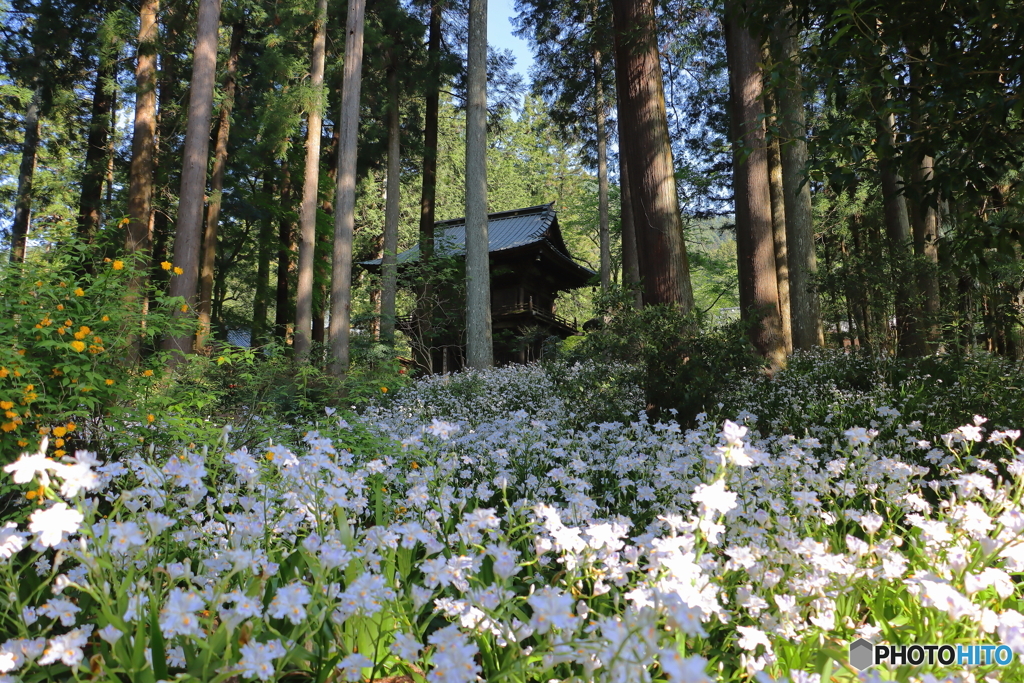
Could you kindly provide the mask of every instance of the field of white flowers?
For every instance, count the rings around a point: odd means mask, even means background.
[[[229,428],[218,445],[164,454],[146,450],[118,463],[84,451],[57,460],[31,452],[3,469],[29,496],[24,520],[0,527],[0,681],[375,681],[379,683],[577,681],[696,683],[706,681],[1024,681],[1024,604],[1019,586],[1024,567],[1024,451],[1014,443],[1020,433],[971,415],[948,434],[932,434],[896,400],[889,406],[853,395],[809,396],[780,379],[776,389],[740,388],[746,411],[700,416],[691,430],[672,422],[651,423],[637,410],[640,392],[619,395],[624,421],[580,424],[578,406],[556,397],[542,368],[521,367],[421,381],[385,406],[356,415],[327,408],[317,424],[298,425],[302,446],[234,450]],[[848,643],[861,637],[877,644],[1006,644],[1015,654],[1010,665],[874,667],[860,672],[848,662]]]

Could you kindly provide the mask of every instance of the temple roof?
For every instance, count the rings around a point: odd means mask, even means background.
[[[577,272],[578,276],[587,279],[595,273],[576,262],[568,251],[558,225],[553,203],[526,208],[489,214],[488,231],[489,253],[494,254],[532,246],[547,247],[546,251],[559,260],[566,261],[561,265]],[[465,218],[446,220],[435,223],[435,254],[447,256],[465,255]],[[419,244],[396,255],[398,264],[417,261],[420,253]],[[380,266],[381,259],[360,262],[366,267],[375,268]]]

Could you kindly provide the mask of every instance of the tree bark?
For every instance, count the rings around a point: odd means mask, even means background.
[[[611,256],[609,226],[609,189],[607,155],[606,111],[603,88],[603,73],[601,51],[594,49],[593,60],[595,83],[595,109],[598,163],[599,232],[600,258],[600,279],[602,289],[607,290],[611,283]]]
[[[738,23],[742,5],[737,2],[728,3],[725,29],[731,91],[731,111],[734,134],[734,186],[737,241],[746,240],[738,262],[741,292],[746,289],[750,295],[741,312],[749,320],[758,321],[751,328],[751,341],[761,354],[768,358],[774,367],[783,366],[785,358],[785,345],[782,332],[775,261],[766,148],[763,123],[762,76],[758,63],[761,51],[749,31]]]
[[[289,272],[292,267],[291,259],[293,248],[293,226],[289,211],[282,211],[279,216],[278,233],[278,252],[274,336],[284,344],[287,343],[289,325],[292,320],[289,280]],[[280,186],[280,207],[290,207],[293,199],[289,163],[286,155],[282,162]]]
[[[103,187],[106,170],[107,145],[110,128],[110,116],[113,101],[112,92],[112,81],[116,74],[116,55],[110,54],[110,48],[101,45],[96,80],[93,93],[90,124],[82,179],[77,224],[78,238],[87,243],[91,242],[101,224]]]
[[[183,156],[182,175],[174,243],[174,266],[181,269],[183,274],[171,277],[169,296],[183,298],[187,310],[175,309],[174,316],[179,317],[195,307],[199,269],[200,245],[212,110],[216,70],[220,0],[200,0],[188,118]],[[180,354],[191,353],[193,337],[188,335],[167,338],[165,345],[166,349],[178,352],[169,358],[173,366],[180,358]]]
[[[789,69],[777,88],[777,103],[781,139],[780,151],[786,222],[787,262],[789,280],[789,291],[792,346],[797,349],[805,350],[825,344],[820,314],[820,303],[815,281],[817,270],[810,188],[804,177],[808,156],[806,140],[806,122],[804,98],[795,38],[791,26],[791,9],[788,9],[775,29],[772,42],[777,48],[780,61],[784,61]]]
[[[878,123],[879,154],[878,165],[883,198],[884,218],[893,275],[896,284],[895,301],[896,328],[898,333],[897,352],[900,356],[922,355],[925,351],[921,337],[917,333],[917,318],[915,311],[918,296],[914,284],[908,279],[906,270],[912,247],[912,235],[904,192],[904,182],[897,169],[894,158],[896,139],[894,113],[888,112]]]
[[[384,344],[393,345],[395,341],[395,327],[397,284],[397,263],[398,229],[400,206],[400,135],[399,98],[398,65],[393,53],[388,74],[388,117],[387,121],[388,143],[385,222],[383,240],[380,336]]]
[[[143,297],[141,304],[144,311],[148,306],[148,298],[145,294],[146,283],[145,270],[151,257],[152,247],[152,202],[156,145],[156,79],[159,0],[144,0],[140,11],[136,71],[136,93],[131,162],[129,172],[128,210],[129,218],[126,240],[126,250],[134,262],[134,274],[128,284],[128,302],[131,307],[139,306],[138,297]],[[136,365],[141,358],[141,342],[134,337],[129,345],[129,362]]]
[[[37,86],[27,106],[25,118],[25,130],[19,174],[11,241],[10,262],[19,263],[25,261],[27,236],[29,228],[33,195],[32,186],[38,151],[40,132],[40,112],[42,93],[41,87]]]
[[[323,112],[323,85],[325,65],[327,9],[327,0],[316,0],[310,86],[316,98],[307,115],[307,135],[305,169],[299,225],[300,230],[294,347],[296,358],[303,360],[308,356],[311,347],[314,274],[314,266],[316,246],[316,222]]]
[[[622,236],[623,281],[628,290],[633,293],[633,306],[639,310],[643,305],[643,291],[639,267],[637,237],[633,219],[630,185],[628,175],[628,166],[624,154],[620,151],[619,161],[620,189],[620,220]],[[620,135],[620,150],[624,145]]]
[[[331,361],[330,371],[336,378],[347,375],[349,362],[352,262],[352,244],[354,229],[357,147],[364,28],[365,0],[350,0],[347,19],[341,116],[338,123],[342,128],[338,151],[338,176],[335,213],[332,276],[330,333]]]
[[[433,332],[433,284],[430,280],[429,263],[433,259],[435,211],[437,176],[437,157],[439,114],[439,98],[442,76],[440,68],[442,0],[435,0],[431,6],[428,34],[427,58],[430,75],[425,100],[424,127],[424,149],[419,229],[420,258],[423,265],[423,279],[418,289],[416,319],[418,342],[413,346],[417,357],[417,364],[429,374],[434,374],[433,357],[430,349]]]
[[[224,92],[216,125],[214,162],[203,244],[198,311],[200,326],[197,334],[196,347],[199,351],[205,350],[211,330],[211,320],[214,274],[216,261],[219,217],[222,201],[223,182],[226,168],[232,111],[235,97],[237,64],[245,28],[241,21],[233,25],[224,85]]]
[[[487,0],[469,0],[469,40],[467,66],[466,174],[465,179],[466,202],[465,219],[466,247],[466,275],[467,365],[474,368],[485,368],[493,366],[493,355],[491,321],[486,153],[487,19]]]
[[[694,306],[679,208],[665,107],[660,58],[657,42],[653,4],[651,0],[613,0],[616,59],[616,76],[619,93],[620,140],[628,140],[626,151],[633,221],[637,239],[639,267],[643,279],[645,304],[671,304],[687,314]]]
[[[787,355],[793,351],[787,245],[785,205],[779,137],[773,135],[767,145],[767,155],[776,274],[782,329]],[[770,93],[766,93],[765,102],[767,106],[768,121],[774,120],[777,112],[774,98]]]
[[[253,318],[250,337],[251,346],[262,346],[267,340],[267,319],[269,292],[270,263],[272,256],[272,241],[274,237],[274,228],[272,214],[267,210],[261,218],[258,242],[257,273],[253,304]],[[265,196],[273,198],[276,194],[276,188],[272,179],[272,165],[264,170],[263,174],[262,191]]]

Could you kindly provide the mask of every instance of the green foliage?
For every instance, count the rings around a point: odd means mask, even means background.
[[[172,319],[168,311],[179,302],[154,296],[148,314],[144,315],[141,304],[129,305],[125,299],[129,281],[136,274],[129,259],[108,259],[93,265],[93,274],[79,274],[71,265],[90,262],[90,248],[73,243],[22,264],[9,264],[0,270],[0,406],[3,412],[0,463],[10,463],[23,451],[37,449],[43,436],[49,436],[49,447],[57,457],[76,448],[92,447],[111,436],[110,423],[134,423],[147,412],[134,402],[154,390],[163,366],[163,357],[152,348],[152,340],[161,334],[188,333],[192,326],[186,319]],[[128,362],[135,344],[144,357],[140,363]]]
[[[620,289],[614,288],[598,299],[598,318],[591,322],[597,329],[589,332],[583,341],[563,353],[566,360],[638,363],[641,382],[647,397],[648,409],[656,415],[662,411],[671,411],[681,423],[688,423],[715,402],[723,389],[765,363],[748,344],[742,322],[714,328],[698,313],[683,315],[676,309],[664,306],[648,306],[638,310],[631,306],[631,297]]]
[[[797,353],[791,357],[788,366],[771,378],[751,377],[723,397],[725,415],[745,410],[758,412],[758,427],[763,432],[803,434],[808,425],[828,425],[832,431],[861,426],[878,426],[893,409],[902,423],[919,422],[925,434],[944,434],[972,421],[974,414],[988,418],[988,426],[995,429],[1011,428],[1024,422],[1024,387],[1020,364],[986,353],[970,355],[946,355],[907,359],[856,351],[846,352],[820,350],[812,353]]]

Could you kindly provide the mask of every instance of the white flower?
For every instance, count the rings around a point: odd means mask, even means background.
[[[83,514],[69,507],[66,503],[60,502],[45,510],[35,510],[30,519],[29,530],[37,535],[37,541],[44,546],[53,547],[61,543],[65,534],[77,533],[84,518]]]
[[[16,462],[7,465],[3,468],[5,472],[12,473],[13,483],[22,484],[31,482],[37,473],[45,475],[46,470],[53,470],[57,463],[45,457],[45,450],[48,439],[44,438],[39,452],[31,454],[22,454]]]
[[[22,550],[25,546],[25,533],[18,531],[16,522],[7,522],[0,530],[0,559],[8,559]]]
[[[738,644],[740,648],[749,651],[755,650],[758,645],[763,645],[769,653],[772,651],[772,646],[765,633],[757,628],[744,626],[738,626],[737,629],[739,631],[740,637]]]
[[[702,505],[706,512],[718,512],[727,513],[737,506],[737,494],[726,490],[724,480],[719,479],[711,485],[701,484],[696,487],[691,497],[693,501]]]
[[[573,597],[560,589],[549,586],[545,586],[526,599],[533,610],[533,614],[530,623],[537,633],[545,633],[552,627],[560,629],[570,629],[574,628],[577,618],[573,611],[574,607]]]
[[[659,651],[659,665],[671,683],[712,683],[712,679],[706,674],[707,660],[700,656],[696,655],[684,659],[677,648],[665,648]]]
[[[861,516],[860,524],[869,535],[875,534],[880,528],[883,522],[883,518],[879,515],[875,513],[866,513]]]
[[[374,663],[371,659],[360,653],[354,653],[344,658],[336,665],[339,670],[344,680],[354,682],[362,679],[362,669],[372,667]]]
[[[399,658],[409,663],[414,662],[418,659],[421,648],[421,644],[412,636],[401,632],[396,635],[391,647],[392,652]]]
[[[109,623],[107,626],[97,632],[97,633],[103,640],[112,645],[118,641],[124,634],[118,629]]]
[[[83,660],[84,654],[82,648],[88,641],[89,636],[94,628],[90,625],[81,628],[72,630],[66,634],[50,639],[39,661],[39,665],[47,665],[59,661],[69,667],[74,668]]]
[[[164,636],[168,638],[178,634],[198,636],[202,634],[199,619],[196,612],[204,607],[204,601],[197,593],[177,587],[168,593],[167,601],[160,613],[159,625]]]
[[[43,615],[55,619],[59,618],[63,626],[74,626],[76,619],[76,614],[80,611],[79,607],[69,600],[63,599],[53,599],[39,607],[38,611]]]
[[[263,681],[269,681],[275,674],[274,659],[284,656],[286,652],[280,641],[275,639],[265,643],[251,641],[240,647],[242,657],[239,663],[243,676],[258,678]]]
[[[311,596],[306,586],[299,582],[295,582],[279,588],[267,611],[268,616],[275,618],[287,618],[292,624],[299,625],[306,617],[305,607],[311,600]]]

